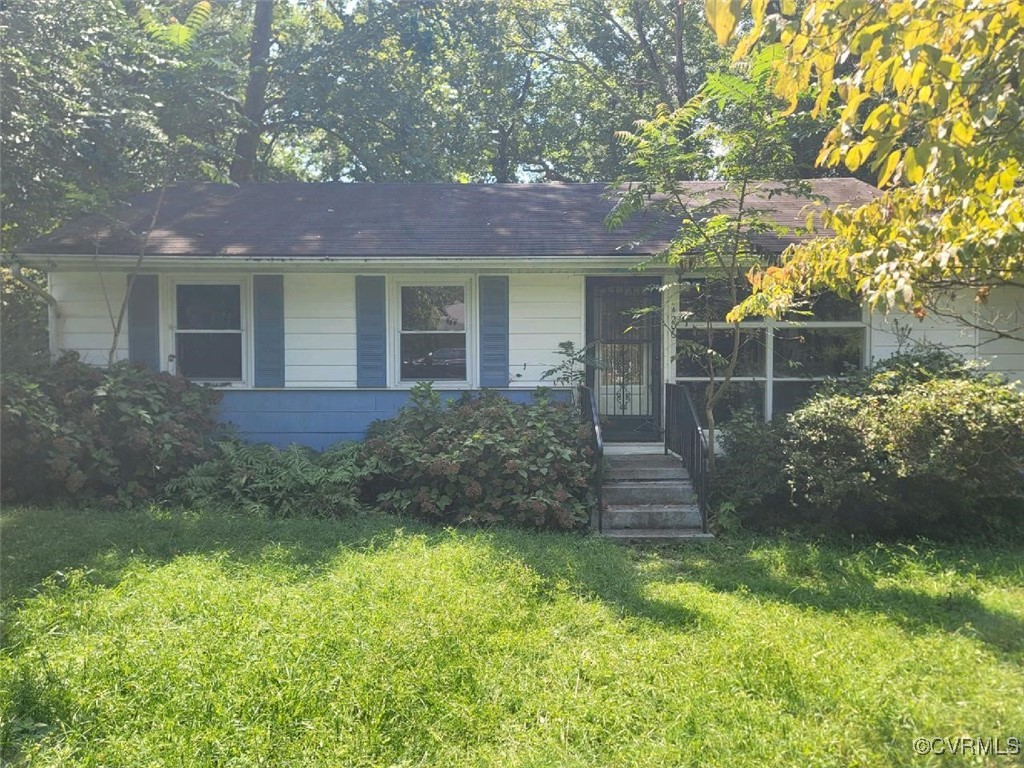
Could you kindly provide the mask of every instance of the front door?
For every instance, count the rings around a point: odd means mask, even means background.
[[[660,279],[629,277],[587,278],[587,343],[591,344],[598,365],[588,370],[588,383],[594,390],[605,438],[610,441],[656,441],[660,439],[661,361],[661,317],[659,311],[637,315],[642,309],[661,308]]]

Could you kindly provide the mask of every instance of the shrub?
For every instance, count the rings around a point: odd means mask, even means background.
[[[105,370],[84,364],[72,352],[31,377],[18,374],[3,376],[0,398],[0,427],[3,433],[0,455],[4,501],[48,503],[64,499],[118,499],[126,501],[151,497],[164,483],[208,456],[217,427],[213,412],[219,393],[191,384],[183,379],[122,362]]]
[[[340,445],[321,453],[296,445],[278,449],[268,444],[250,445],[232,441],[218,443],[216,457],[194,467],[180,478],[170,482],[165,490],[181,501],[201,505],[223,505],[261,517],[339,516],[360,511],[358,484],[365,476],[361,460],[361,447],[356,444]]]
[[[832,383],[780,423],[760,426],[741,421],[731,423],[726,436],[726,450],[715,485],[720,503],[730,504],[745,523],[755,526],[783,523],[805,523],[846,529],[935,535],[977,529],[980,524],[996,524],[1008,515],[1019,523],[1024,505],[1024,397],[995,377],[983,375],[949,354],[930,352],[923,355],[902,355],[849,382]]]
[[[722,452],[717,458],[716,472],[709,485],[711,493],[710,504],[714,510],[726,505],[735,514],[742,517],[751,509],[776,509],[786,507],[789,496],[783,476],[784,458],[780,449],[781,439],[781,425],[777,422],[766,423],[753,409],[741,409],[733,413],[726,427],[718,431],[718,444]]]
[[[369,494],[383,510],[408,513],[438,521],[487,523],[508,522],[539,528],[572,529],[586,523],[591,503],[591,469],[585,431],[573,406],[551,403],[542,395],[531,405],[514,404],[496,393],[485,392],[477,397],[466,396],[445,406],[427,384],[413,388],[413,402],[393,419],[373,424],[366,443],[368,471],[373,474],[366,486]]]

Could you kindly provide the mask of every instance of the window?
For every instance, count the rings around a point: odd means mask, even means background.
[[[231,284],[176,284],[175,291],[174,354],[177,374],[193,380],[222,383],[243,382],[243,306],[241,284]]]
[[[402,381],[467,381],[466,285],[400,285],[400,377]]]
[[[864,362],[867,344],[867,331],[858,306],[830,295],[823,295],[808,303],[807,310],[793,316],[794,322],[777,322],[752,319],[744,323],[740,339],[740,357],[729,389],[716,414],[720,422],[727,421],[731,412],[740,407],[753,407],[767,418],[791,411],[807,399],[816,384],[830,377],[840,377],[860,368]],[[695,322],[678,328],[676,350],[676,377],[678,382],[689,385],[699,404],[704,398],[702,383],[706,381],[709,367],[713,365],[717,376],[721,375],[732,348],[733,326],[723,322],[702,322],[699,318],[706,313],[706,305],[713,303],[714,316],[723,318],[729,302],[704,288],[704,282],[699,280],[681,290],[679,309],[681,316],[695,318]]]

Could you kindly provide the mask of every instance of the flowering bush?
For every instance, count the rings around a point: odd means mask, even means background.
[[[34,375],[4,375],[0,397],[0,471],[3,477],[3,501],[46,503],[68,499],[138,500],[151,497],[163,484],[209,456],[217,428],[213,410],[219,393],[194,385],[181,378],[121,362],[106,370],[85,364],[72,352]]]
[[[371,426],[366,443],[366,466],[372,477],[365,487],[380,508],[453,523],[471,522],[484,523],[509,522],[530,527],[567,530],[586,524],[593,501],[591,489],[592,467],[587,431],[573,406],[553,403],[541,396],[531,405],[514,404],[494,392],[460,399],[445,405],[427,384],[413,388],[413,403],[392,419]]]

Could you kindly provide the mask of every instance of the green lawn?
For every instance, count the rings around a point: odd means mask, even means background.
[[[1024,737],[1024,545],[884,545],[755,538],[633,550],[591,538],[509,532],[445,531],[383,517],[346,521],[264,521],[201,514],[63,512],[11,508],[2,515],[3,653],[0,657],[0,709],[3,756],[17,765],[48,766],[730,766],[914,766],[981,763],[1019,765],[1021,758],[915,756],[914,737]]]

